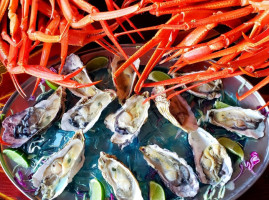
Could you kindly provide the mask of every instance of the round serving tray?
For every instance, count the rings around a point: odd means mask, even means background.
[[[269,120],[266,118],[266,125],[265,136],[258,140],[251,139],[247,139],[244,148],[245,155],[245,159],[249,159],[250,152],[256,151],[259,155],[261,162],[254,167],[255,174],[251,173],[250,171],[246,170],[241,177],[234,182],[234,190],[226,190],[225,194],[224,199],[236,199],[250,188],[255,182],[262,174],[266,168],[269,162],[269,143],[268,130]],[[240,76],[224,79],[223,80],[224,90],[227,94],[235,99],[235,95],[239,87],[241,87],[240,92],[245,93],[243,92],[247,91],[252,88],[252,85]],[[40,199],[40,197],[35,196],[32,194],[25,192],[24,188],[17,183],[14,179],[14,163],[9,160],[2,152],[6,147],[1,145],[0,159],[2,167],[9,178],[14,185],[26,196],[31,199]],[[15,113],[20,111],[28,107],[33,105],[34,101],[27,101],[27,99],[23,99],[16,91],[10,98],[3,109],[3,114],[10,115],[12,111]],[[241,107],[255,109],[259,106],[265,104],[264,100],[257,91],[244,100],[238,103]],[[78,53],[84,63],[84,64],[93,58],[97,56],[105,56],[111,58],[114,56],[107,51],[99,48],[83,52]],[[31,78],[25,82],[22,87],[27,95],[30,96],[35,82],[35,78]],[[129,55],[131,55],[141,46],[137,45],[122,45],[125,51]],[[141,64],[144,66],[152,54],[152,50],[144,55],[141,59]],[[238,166],[234,166],[234,170],[233,175],[231,180],[235,178],[239,174],[240,170]],[[58,197],[57,199],[74,199],[74,196],[66,194]],[[165,68],[169,67],[171,64],[168,63],[161,66]],[[1,134],[3,133],[3,129],[1,129]],[[268,108],[265,109],[268,111]],[[38,91],[39,93],[42,91]]]

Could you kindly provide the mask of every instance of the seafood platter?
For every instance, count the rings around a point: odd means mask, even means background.
[[[167,86],[144,87],[138,95],[132,91],[137,80],[136,73],[131,66],[115,79],[111,78],[123,59],[103,49],[95,49],[83,53],[71,54],[66,58],[62,74],[68,74],[83,68],[73,79],[82,84],[88,84],[101,80],[98,84],[89,87],[68,89],[63,86],[49,88],[46,83],[41,82],[35,99],[24,99],[17,92],[12,95],[3,110],[4,117],[1,130],[2,141],[0,158],[4,171],[13,183],[30,199],[90,199],[96,190],[91,190],[89,182],[95,178],[102,186],[104,199],[126,199],[130,200],[151,199],[149,182],[154,181],[163,188],[165,198],[173,200],[184,199],[236,199],[254,183],[267,167],[269,160],[269,149],[267,107],[260,111],[256,110],[265,103],[259,93],[255,92],[243,101],[236,100],[236,93],[245,93],[253,87],[240,76],[215,80],[203,85],[193,87],[192,90],[166,98],[172,90],[165,92]],[[166,74],[174,61],[170,61],[156,66],[146,82],[151,83],[158,79],[157,74]],[[138,71],[143,70],[151,51],[132,63]],[[26,94],[30,95],[36,79],[30,78],[22,87]],[[124,51],[131,56],[138,46],[123,45]],[[25,165],[3,152],[16,152],[25,163]],[[107,60],[104,65],[97,67],[92,63],[95,58]],[[207,67],[207,62],[198,64],[202,69]],[[170,75],[175,77],[183,71]],[[56,71],[60,65],[54,65]]]

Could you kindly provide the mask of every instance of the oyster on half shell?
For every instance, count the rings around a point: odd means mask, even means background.
[[[50,96],[45,100],[43,100],[36,104],[32,107],[27,108],[22,111],[9,116],[2,122],[2,126],[6,129],[3,134],[2,139],[6,142],[12,147],[15,148],[19,147],[25,143],[31,138],[35,135],[44,131],[52,124],[52,122],[61,117],[64,111],[65,107],[64,103],[66,94],[64,88],[58,86],[58,89]]]
[[[136,78],[136,73],[131,66],[129,66],[119,75],[113,79],[114,86],[116,87],[117,94],[120,104],[126,103],[125,102],[125,100],[129,98],[131,94],[132,93]],[[114,74],[121,65],[122,64],[126,61],[125,60],[123,57],[115,56],[114,55],[113,61],[112,59],[111,66],[112,74]],[[140,59],[137,59],[133,64],[136,68],[137,70],[139,69]]]
[[[191,131],[195,131],[198,127],[196,119],[189,105],[188,104],[185,99],[184,99],[179,95],[178,95],[174,97],[169,100],[167,100],[166,95],[166,93],[162,93],[155,98],[154,101],[157,108],[162,115],[174,125],[182,129],[187,132]],[[152,95],[157,94],[162,92],[166,89],[165,88],[164,86],[157,86],[153,88]]]
[[[154,145],[149,145],[142,147],[140,147],[140,151],[144,154],[144,158],[150,166],[157,170],[158,173],[165,184],[172,192],[181,197],[194,197],[197,193],[199,189],[199,183],[192,169],[183,158],[179,158],[177,154],[166,149],[161,148],[156,144]]]
[[[209,133],[202,128],[198,128],[197,131],[190,132],[188,136],[189,144],[191,145],[193,152],[196,169],[198,175],[201,182],[206,184],[210,184],[214,186],[219,185],[223,186],[229,181],[232,175],[233,171],[231,160],[227,153],[225,148]]]
[[[111,138],[111,142],[117,144],[122,148],[123,148],[129,144],[132,143],[133,139],[138,135],[142,126],[146,121],[148,117],[148,110],[150,106],[150,102],[149,101],[143,104],[144,100],[148,97],[149,93],[148,92],[144,92],[144,93],[140,95],[136,95],[136,94],[127,99],[125,103],[117,112],[106,117],[105,121],[105,125],[114,133]]]
[[[71,73],[83,67],[83,64],[79,57],[80,56],[78,56],[74,54],[70,54],[66,59],[65,64],[63,68],[62,74],[66,75]],[[70,91],[75,95],[79,97],[91,97],[101,91],[93,85],[93,86],[82,88],[69,88]],[[82,71],[71,79],[75,80],[79,83],[84,84],[92,83],[91,79],[89,77],[85,68]]]
[[[265,124],[264,119],[265,121],[265,117],[258,111],[253,110],[249,109],[244,109],[240,107],[233,107],[231,106],[226,108],[220,109],[212,109],[208,111],[207,112],[207,118],[209,122],[215,125],[220,126],[226,129],[226,130],[234,132],[241,136],[243,135],[249,137],[255,138],[256,139],[260,138],[264,136]]]
[[[198,97],[203,98],[210,100],[221,97],[221,93],[223,86],[221,78],[216,80],[212,81],[193,88],[186,91],[193,95]],[[196,72],[186,73],[181,74],[177,73],[173,73],[172,75],[174,78],[178,77],[182,75],[187,75],[204,72],[205,71],[200,71]],[[187,85],[188,86],[190,86],[195,84],[199,82],[195,82]],[[186,84],[182,86],[185,88],[186,88]]]
[[[136,179],[129,169],[123,164],[119,161],[117,159],[115,156],[109,155],[103,152],[100,152],[100,157],[98,161],[98,167],[101,171],[104,178],[112,187],[115,195],[118,200],[143,200],[143,199],[139,185]]]
[[[85,156],[84,158],[85,140],[83,134],[81,130],[78,130],[74,135],[64,147],[59,151],[51,155],[48,160],[46,160],[44,164],[38,168],[38,169],[32,177],[33,186],[39,189],[42,195],[42,199],[53,199],[60,195],[64,190],[67,185],[71,182],[73,178],[81,168],[84,164]]]
[[[61,128],[64,130],[71,131],[75,131],[81,129],[82,129],[84,133],[91,129],[99,118],[103,110],[115,99],[116,95],[115,91],[111,90],[104,90],[106,91],[101,91],[96,94],[95,96],[91,97],[84,97],[76,103],[76,105],[65,113],[64,114],[61,121]]]

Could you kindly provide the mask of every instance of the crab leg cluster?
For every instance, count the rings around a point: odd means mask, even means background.
[[[70,45],[77,46],[83,46],[91,42],[95,42],[115,55],[122,55],[126,60],[113,75],[116,79],[128,66],[132,66],[138,76],[138,80],[134,89],[135,93],[140,93],[143,87],[152,87],[158,85],[165,85],[173,87],[179,87],[184,84],[193,83],[200,84],[214,80],[244,74],[258,78],[265,77],[265,79],[237,99],[242,100],[268,83],[268,82],[269,34],[268,26],[269,22],[269,6],[266,0],[123,0],[120,6],[118,2],[111,0],[102,0],[107,11],[102,12],[95,6],[84,0],[27,0],[23,1],[15,0],[1,0],[0,7],[1,35],[0,40],[0,60],[4,64],[20,94],[25,95],[16,78],[16,74],[25,73],[38,77],[36,87],[42,77],[55,83],[69,87],[88,87],[71,80],[81,69],[69,75],[61,75],[64,64]],[[176,60],[169,70],[170,74],[181,70],[201,61],[207,61],[212,63],[206,71],[182,76],[168,80],[154,83],[146,83],[147,78],[156,65]],[[122,35],[127,34],[132,42],[136,42],[130,33],[137,33],[143,39],[141,31],[156,30],[156,34],[130,57],[125,53],[117,39]],[[167,15],[171,18],[165,23],[138,29],[129,19],[134,16],[148,13],[154,16]],[[50,71],[47,67],[53,43],[61,43],[61,51],[59,55],[61,63],[57,73]],[[152,49],[156,48],[141,74],[132,63]],[[29,64],[30,53],[41,44],[43,44],[40,62],[33,64]],[[184,31],[188,31],[188,35],[179,42],[176,38]],[[134,29],[128,31],[123,25],[125,21]],[[122,27],[123,31],[116,33],[117,27]],[[213,37],[209,35],[214,31],[219,33]]]
[[[26,0],[22,1],[16,0],[2,0],[0,3],[0,21],[1,27],[0,48],[0,60],[6,68],[11,77],[18,92],[23,96],[25,95],[16,78],[16,74],[26,73],[31,75],[37,77],[36,85],[34,92],[42,78],[67,87],[88,87],[99,82],[88,84],[80,84],[71,79],[83,69],[81,69],[67,76],[61,74],[68,51],[69,45],[78,46],[83,46],[91,42],[95,42],[112,53],[117,55],[122,54],[127,60],[128,57],[119,44],[113,32],[124,21],[128,21],[131,26],[135,28],[128,16],[135,12],[140,8],[139,4],[135,4],[124,8],[120,8],[112,1],[107,0],[106,3],[109,10],[105,12],[100,12],[97,8],[86,1],[80,0],[52,0],[48,1],[40,0]],[[61,51],[60,56],[61,62],[58,74],[47,68],[53,43],[61,43]],[[33,64],[29,64],[29,57],[31,52],[41,44],[43,44],[40,61]],[[115,46],[114,48],[104,37],[107,36]],[[110,25],[106,20],[117,19]],[[101,29],[96,28],[98,23],[101,25]]]
[[[135,92],[138,94],[143,87],[153,87],[159,85],[164,85],[171,86],[165,92],[189,83],[198,82],[191,86],[167,97],[170,98],[177,94],[196,86],[214,80],[221,78],[226,78],[243,74],[259,78],[265,76],[266,78],[247,92],[241,96],[237,95],[238,99],[242,100],[268,83],[269,80],[267,76],[268,70],[269,48],[268,44],[269,38],[268,23],[269,25],[269,9],[267,1],[255,0],[251,1],[235,0],[194,0],[156,0],[150,1],[144,0],[142,6],[136,13],[148,12],[153,15],[157,16],[164,15],[171,15],[171,19],[167,23],[155,26],[142,28],[141,29],[118,33],[115,35],[118,37],[125,34],[139,31],[158,30],[154,37],[143,46],[126,61],[118,70],[114,75],[117,76],[133,61],[143,55],[152,48],[156,46],[156,49],[141,75],[135,87]],[[155,65],[159,63],[164,63],[175,59],[177,60],[169,70],[170,74],[181,70],[184,66],[185,70],[189,65],[204,61],[208,61],[212,63],[210,67],[205,71],[154,83],[144,83]],[[218,36],[210,40],[204,40],[208,35],[212,29],[220,27],[226,26]],[[188,30],[191,32],[179,43],[173,42],[179,32]],[[125,5],[129,5],[135,1],[125,1]],[[177,18],[176,23],[170,23],[173,18]],[[212,60],[218,61],[214,64]],[[155,97],[149,97],[150,100]],[[152,60],[156,61],[153,64]]]

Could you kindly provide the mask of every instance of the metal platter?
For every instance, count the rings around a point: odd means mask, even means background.
[[[247,139],[244,146],[245,158],[247,160],[250,153],[254,151],[258,152],[261,162],[254,167],[255,174],[252,173],[246,170],[242,176],[234,182],[234,190],[227,190],[223,199],[236,199],[251,187],[262,174],[266,168],[269,162],[269,129],[268,131],[269,124],[269,120],[266,118],[266,125],[265,136],[259,140]],[[223,78],[224,90],[226,94],[234,99],[239,87],[241,87],[240,92],[244,93],[246,91],[252,88],[252,85],[243,78],[239,76],[225,79]],[[14,179],[16,169],[14,163],[1,152],[7,147],[1,145],[0,161],[5,172],[14,185],[30,199],[39,199],[41,198],[30,193],[25,192],[25,188],[19,185]],[[34,101],[27,101],[27,99],[23,99],[16,91],[10,98],[3,109],[3,113],[8,116],[13,112],[15,113],[33,105]],[[255,109],[259,106],[265,104],[264,100],[258,92],[256,92],[241,102],[237,102],[241,107]],[[84,64],[96,56],[104,56],[112,58],[112,54],[100,48],[99,48],[83,52],[78,53]],[[23,84],[23,88],[26,94],[30,96],[35,82],[35,78],[31,78]],[[68,190],[57,198],[58,200],[65,199],[75,199],[74,192],[76,191]],[[131,55],[141,46],[137,45],[123,45],[125,52],[129,55]],[[149,52],[141,58],[141,64],[144,66],[152,53],[153,52]],[[232,180],[239,174],[240,169],[237,163],[233,165],[234,170]],[[165,68],[169,67],[169,63],[158,67]],[[202,199],[202,193],[195,199]],[[206,189],[205,185],[201,191],[207,190]],[[1,134],[3,133],[3,129],[1,129]]]

